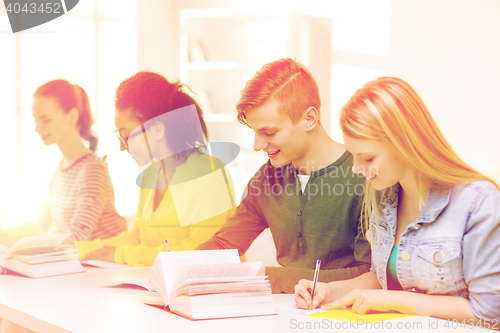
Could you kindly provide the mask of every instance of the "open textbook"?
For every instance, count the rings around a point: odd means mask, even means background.
[[[241,263],[237,250],[207,250],[205,251],[186,251],[162,252],[158,255],[152,268],[148,282],[155,289],[162,304],[167,305],[170,311],[190,319],[208,319],[264,315],[276,314],[273,305],[270,285],[265,276],[257,276],[262,262],[249,262]]]
[[[3,254],[0,254],[0,266],[5,269],[30,277],[35,278],[74,273],[81,272],[86,272],[78,260],[79,257],[73,244],[62,244],[71,234],[54,234],[39,236],[25,237],[15,244]]]

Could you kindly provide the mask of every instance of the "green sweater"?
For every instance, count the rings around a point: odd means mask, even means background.
[[[364,178],[352,174],[352,155],[346,151],[336,162],[312,173],[303,194],[295,169],[292,164],[282,167],[273,167],[269,161],[261,167],[248,184],[241,203],[237,208],[235,213],[211,239],[197,247],[198,250],[236,248],[242,256],[252,243],[263,230],[270,228],[277,251],[277,261],[282,267],[266,267],[266,273],[269,277],[273,293],[293,293],[295,284],[303,277],[312,281],[317,258],[321,260],[321,269],[318,281],[327,282],[352,278],[369,271],[371,257],[369,244],[361,233],[360,224],[360,207],[364,192]]]

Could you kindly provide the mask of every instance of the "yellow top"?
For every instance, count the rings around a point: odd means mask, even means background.
[[[186,162],[177,167],[162,200],[153,214],[152,209],[161,163],[157,162],[153,164],[140,177],[138,181],[142,184],[140,191],[139,204],[133,228],[129,232],[124,232],[118,236],[102,240],[75,242],[81,257],[105,245],[116,247],[115,254],[115,262],[135,266],[151,266],[159,252],[166,251],[165,239],[168,241],[170,251],[189,250],[194,250],[197,246],[211,238],[224,224],[234,211],[235,205],[231,179],[222,162],[208,155],[195,152],[188,157]]]

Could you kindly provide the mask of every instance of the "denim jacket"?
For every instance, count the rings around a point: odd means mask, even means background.
[[[401,236],[396,263],[397,276],[403,290],[420,292],[428,294],[447,294],[466,298],[475,316],[484,320],[500,320],[500,192],[492,183],[485,181],[458,184],[451,188],[443,190],[430,189],[418,220],[408,226]],[[376,192],[374,202],[379,205],[377,211],[372,207],[370,227],[366,238],[371,241],[372,257],[371,272],[377,274],[378,280],[383,288],[387,290],[387,264],[395,240],[399,183],[387,189]]]

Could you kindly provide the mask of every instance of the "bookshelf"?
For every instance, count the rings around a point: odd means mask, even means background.
[[[251,142],[245,141],[244,127],[237,122],[236,104],[240,96],[240,91],[244,86],[245,82],[266,62],[286,56],[286,29],[281,29],[285,32],[279,36],[270,36],[262,31],[268,25],[282,25],[287,19],[280,15],[254,14],[239,12],[232,8],[209,8],[207,9],[187,9],[180,12],[181,35],[180,40],[180,80],[188,85],[195,93],[194,97],[203,109],[211,141],[229,141],[237,144],[244,149],[251,149]],[[265,50],[270,48],[279,51],[270,54],[268,59],[263,60],[260,50]],[[276,39],[281,40],[276,44]]]
[[[295,58],[304,62],[318,82],[322,103],[322,123],[328,131],[330,122],[330,112],[332,41],[332,32],[331,19],[286,10],[279,14],[241,12],[233,8],[206,8],[204,9],[186,9],[179,11],[180,35],[180,80],[188,85],[195,93],[194,97],[199,103],[204,112],[204,118],[208,128],[210,142],[231,142],[240,146],[242,152],[228,167],[233,177],[236,195],[238,202],[249,179],[268,158],[265,153],[253,151],[253,131],[237,122],[236,104],[246,81],[251,78],[260,67],[266,63],[285,57]]]

